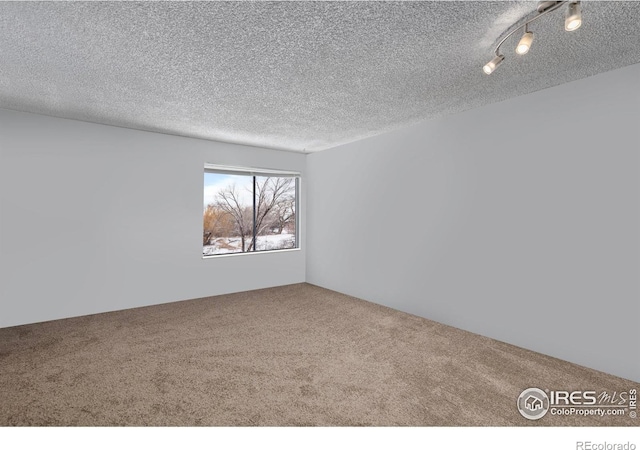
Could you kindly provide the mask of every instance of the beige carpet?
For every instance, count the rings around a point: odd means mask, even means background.
[[[485,425],[639,425],[638,419],[626,417],[561,417],[548,415],[537,421],[525,420],[516,409],[517,396],[527,387],[624,391],[640,387],[635,383],[307,284],[288,286],[9,328],[0,329],[0,425],[281,425],[416,425],[420,426]]]

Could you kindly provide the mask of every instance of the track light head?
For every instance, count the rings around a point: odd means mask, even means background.
[[[502,55],[497,55],[489,62],[483,67],[483,71],[488,75],[492,73],[502,62],[504,60],[504,56]]]
[[[571,2],[568,7],[566,14],[565,21],[565,31],[574,31],[581,27],[582,22],[581,13],[580,2]]]
[[[526,54],[529,50],[531,46],[534,36],[533,32],[526,31],[519,42],[515,50],[517,54],[522,55]]]

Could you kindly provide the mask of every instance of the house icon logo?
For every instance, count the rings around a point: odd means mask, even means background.
[[[532,395],[529,395],[525,401],[525,406],[528,410],[532,411],[536,411],[542,409],[543,407],[543,401],[538,398]]]
[[[517,405],[520,414],[527,419],[532,420],[537,420],[543,417],[547,412],[549,408],[549,399],[546,393],[540,389],[536,388],[528,388],[523,391],[518,398]]]

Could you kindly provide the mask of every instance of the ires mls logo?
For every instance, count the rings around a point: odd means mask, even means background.
[[[632,388],[629,392],[629,415],[632,419],[637,417],[637,390]]]
[[[568,405],[580,406],[587,405],[596,405],[598,401],[596,391],[550,391],[549,395],[551,404],[555,406]],[[604,391],[603,394],[611,399],[611,396]],[[614,401],[615,399],[616,393],[614,393]]]
[[[517,403],[518,410],[523,417],[530,420],[537,420],[545,416],[548,412],[552,415],[567,416],[623,416],[627,415],[631,418],[637,418],[637,389],[626,391],[603,391],[599,393],[594,390],[577,390],[573,391],[559,390],[543,390],[536,388],[528,388],[523,391],[518,398]]]

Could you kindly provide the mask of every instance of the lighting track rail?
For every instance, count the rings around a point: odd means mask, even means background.
[[[581,26],[582,22],[580,7],[580,1],[570,0],[572,1],[543,1],[539,2],[537,9],[538,14],[518,25],[514,24],[506,30],[510,30],[497,44],[494,51],[495,57],[483,67],[483,71],[488,75],[492,73],[504,60],[504,55],[500,53],[500,48],[505,42],[510,37],[518,30],[524,29],[524,33],[515,50],[517,54],[522,55],[526,54],[529,50],[533,41],[534,33],[529,30],[528,26],[533,22],[550,13],[559,9],[567,3],[567,9],[565,17],[565,30],[570,32],[576,30]]]

